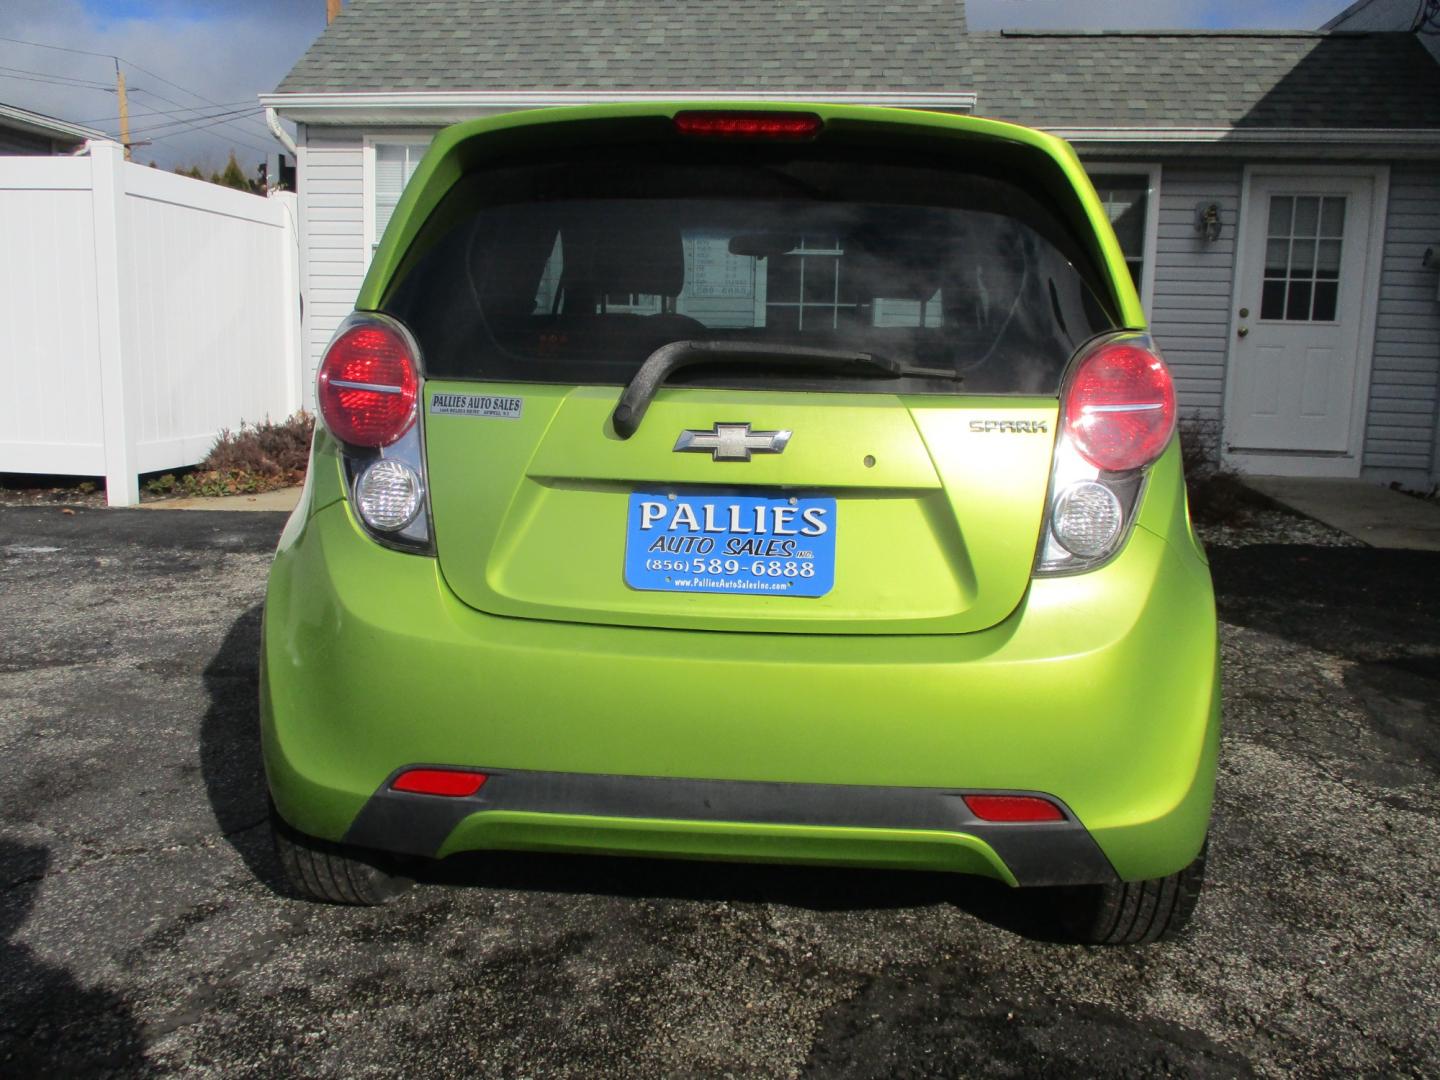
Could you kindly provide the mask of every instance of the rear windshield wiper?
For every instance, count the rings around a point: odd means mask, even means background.
[[[652,352],[626,386],[612,415],[614,430],[623,439],[628,439],[637,429],[658,389],[675,370],[701,364],[752,363],[777,367],[815,367],[830,370],[854,369],[857,373],[892,378],[911,376],[961,381],[962,377],[952,369],[916,367],[876,354],[838,349],[757,342],[739,342],[682,340],[667,344]]]

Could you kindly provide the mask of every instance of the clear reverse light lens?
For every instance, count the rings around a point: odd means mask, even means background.
[[[356,483],[355,495],[360,514],[371,527],[388,531],[399,530],[415,518],[421,506],[421,480],[410,466],[395,460],[382,459],[374,462],[367,467]]]
[[[1081,481],[1066,488],[1057,500],[1052,520],[1052,530],[1057,541],[1068,551],[1080,558],[1093,558],[1106,554],[1119,537],[1123,523],[1123,512],[1118,498],[1106,485],[1091,481]]]

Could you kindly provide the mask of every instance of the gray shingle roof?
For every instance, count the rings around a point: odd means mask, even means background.
[[[875,0],[670,0],[661,3],[615,0],[352,0],[278,87],[280,92],[439,90],[876,90],[913,87],[965,89],[960,44],[965,29],[963,0],[915,0],[901,4]]]
[[[1045,127],[1178,126],[1440,128],[1440,67],[1411,34],[1200,32],[965,32],[963,0],[671,0],[662,4],[605,0],[351,0],[344,12],[311,47],[277,89],[283,93],[428,90],[559,91],[692,91],[893,92],[976,91],[979,114]]]
[[[967,36],[969,63],[979,101],[976,113],[1045,127],[1136,126],[1194,126],[1386,128],[1440,127],[1440,68],[1412,34],[1154,33],[1057,34],[973,33]]]

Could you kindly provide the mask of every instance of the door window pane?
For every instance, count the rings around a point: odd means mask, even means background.
[[[1338,279],[1339,274],[1341,241],[1327,239],[1319,241],[1316,274],[1318,278],[1331,280]]]
[[[1292,235],[1299,236],[1315,236],[1318,231],[1319,209],[1320,197],[1312,196],[1302,196],[1295,199],[1295,209]]]
[[[1282,278],[1286,276],[1288,264],[1290,243],[1288,239],[1282,238],[1273,238],[1267,241],[1267,250],[1264,274],[1266,278]]]
[[[1310,278],[1314,276],[1315,254],[1315,240],[1309,240],[1295,239],[1292,243],[1290,261],[1290,277]]]
[[[1293,197],[1276,196],[1271,198],[1269,237],[1288,237],[1291,232]]]
[[[1265,260],[1260,305],[1261,320],[1308,321],[1334,321],[1338,306],[1338,280],[1342,254],[1345,196],[1279,195],[1270,198]]]
[[[1311,283],[1307,281],[1299,281],[1291,280],[1289,287],[1289,296],[1286,308],[1286,321],[1304,321],[1309,319],[1309,312],[1311,297]]]
[[[1268,280],[1263,283],[1261,310],[1260,319],[1280,319],[1284,318],[1285,298],[1285,282],[1278,280]]]
[[[1327,237],[1339,237],[1343,235],[1344,210],[1344,199],[1332,197],[1324,200],[1322,211],[1320,235]]]

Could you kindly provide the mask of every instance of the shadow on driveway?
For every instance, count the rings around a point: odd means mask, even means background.
[[[101,986],[85,987],[63,968],[41,961],[29,947],[10,940],[26,921],[50,865],[49,849],[0,840],[0,955],[0,1074],[11,1077],[72,1076],[140,1072],[145,1064],[141,1034],[130,1009],[118,994]]]
[[[710,902],[771,903],[820,912],[906,909],[949,903],[991,925],[1034,940],[1058,942],[1045,894],[1037,890],[1013,889],[999,882],[975,877],[941,873],[617,857],[593,855],[508,852],[475,852],[456,855],[426,868],[418,877],[423,883],[456,887],[482,887],[529,892],[596,895],[634,899],[672,899]]]
[[[233,623],[220,646],[203,671],[209,702],[200,733],[200,763],[207,795],[220,831],[241,856],[250,872],[279,895],[290,895],[274,852],[267,823],[268,799],[260,745],[258,677],[262,604],[250,607]]]
[[[1259,630],[1350,662],[1344,673],[1345,685],[1363,707],[1376,734],[1403,748],[1403,753],[1440,776],[1440,553],[1353,547],[1318,547],[1287,545],[1257,545],[1211,551],[1219,614],[1225,622]]]

